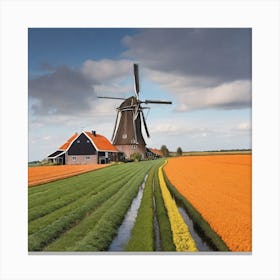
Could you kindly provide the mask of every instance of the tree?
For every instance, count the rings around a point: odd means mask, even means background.
[[[178,147],[176,152],[177,156],[181,156],[183,152],[181,148],[182,147]]]
[[[162,145],[161,149],[161,153],[162,152],[164,157],[168,157],[169,155],[169,151],[166,145]]]

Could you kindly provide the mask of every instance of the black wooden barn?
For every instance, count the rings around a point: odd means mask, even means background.
[[[109,140],[105,137],[95,132],[84,131],[80,133],[76,133],[72,136],[56,151],[48,156],[48,160],[54,163],[63,164],[104,164],[109,163],[113,161],[120,161],[123,157],[123,153],[118,150],[115,146],[111,144]]]

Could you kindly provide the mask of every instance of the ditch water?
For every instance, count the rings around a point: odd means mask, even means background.
[[[125,246],[130,238],[132,229],[135,223],[135,222],[141,202],[145,185],[148,175],[146,175],[143,182],[139,188],[138,194],[133,200],[130,207],[127,212],[123,221],[119,228],[116,236],[109,247],[107,251],[123,252]],[[199,251],[214,251],[207,243],[198,233],[193,222],[189,216],[183,205],[180,201],[173,197],[173,198],[182,217],[187,225]],[[161,244],[159,226],[156,213],[156,204],[155,197],[153,194],[154,217],[153,219],[154,231],[155,251],[161,251]],[[154,181],[153,183],[153,193],[154,191]]]
[[[124,247],[127,243],[130,237],[132,228],[133,228],[135,222],[142,198],[145,185],[148,175],[146,175],[143,182],[140,187],[137,195],[133,200],[129,209],[128,210],[122,223],[118,230],[116,237],[113,240],[111,244],[108,249],[108,251],[124,251]]]
[[[173,198],[176,203],[178,209],[181,215],[188,227],[192,237],[194,240],[196,244],[198,251],[213,251],[213,250],[203,239],[197,232],[195,228],[195,226],[193,222],[189,216],[187,212],[180,201],[177,201],[177,200]]]

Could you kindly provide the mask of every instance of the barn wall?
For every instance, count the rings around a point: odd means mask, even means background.
[[[94,155],[96,154],[96,150],[89,139],[82,133],[72,144],[68,151],[68,154],[71,155]]]
[[[130,158],[130,155],[134,153],[140,153],[142,156],[142,158],[145,158],[145,153],[146,149],[144,145],[135,145],[136,147],[136,149],[133,148],[134,145],[116,145],[116,148],[120,151],[124,153],[126,158]]]
[[[65,157],[66,163],[66,164],[70,165],[81,164],[97,164],[97,155],[87,155],[91,158],[90,159],[86,159],[86,155],[68,155]],[[73,160],[72,156],[76,157],[76,160]]]

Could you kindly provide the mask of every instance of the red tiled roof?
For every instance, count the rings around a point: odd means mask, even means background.
[[[85,132],[88,137],[93,141],[95,145],[98,150],[109,151],[111,151],[118,152],[117,148],[113,145],[110,142],[107,138],[101,135],[97,134],[95,134],[95,136],[90,132]]]
[[[158,156],[163,156],[163,155],[162,151],[154,148],[149,148],[149,150],[155,154],[160,155]]]
[[[67,141],[68,142],[65,142],[60,148],[59,146],[59,150],[67,150],[69,146],[75,139],[78,135],[76,132],[75,134],[70,137]]]

